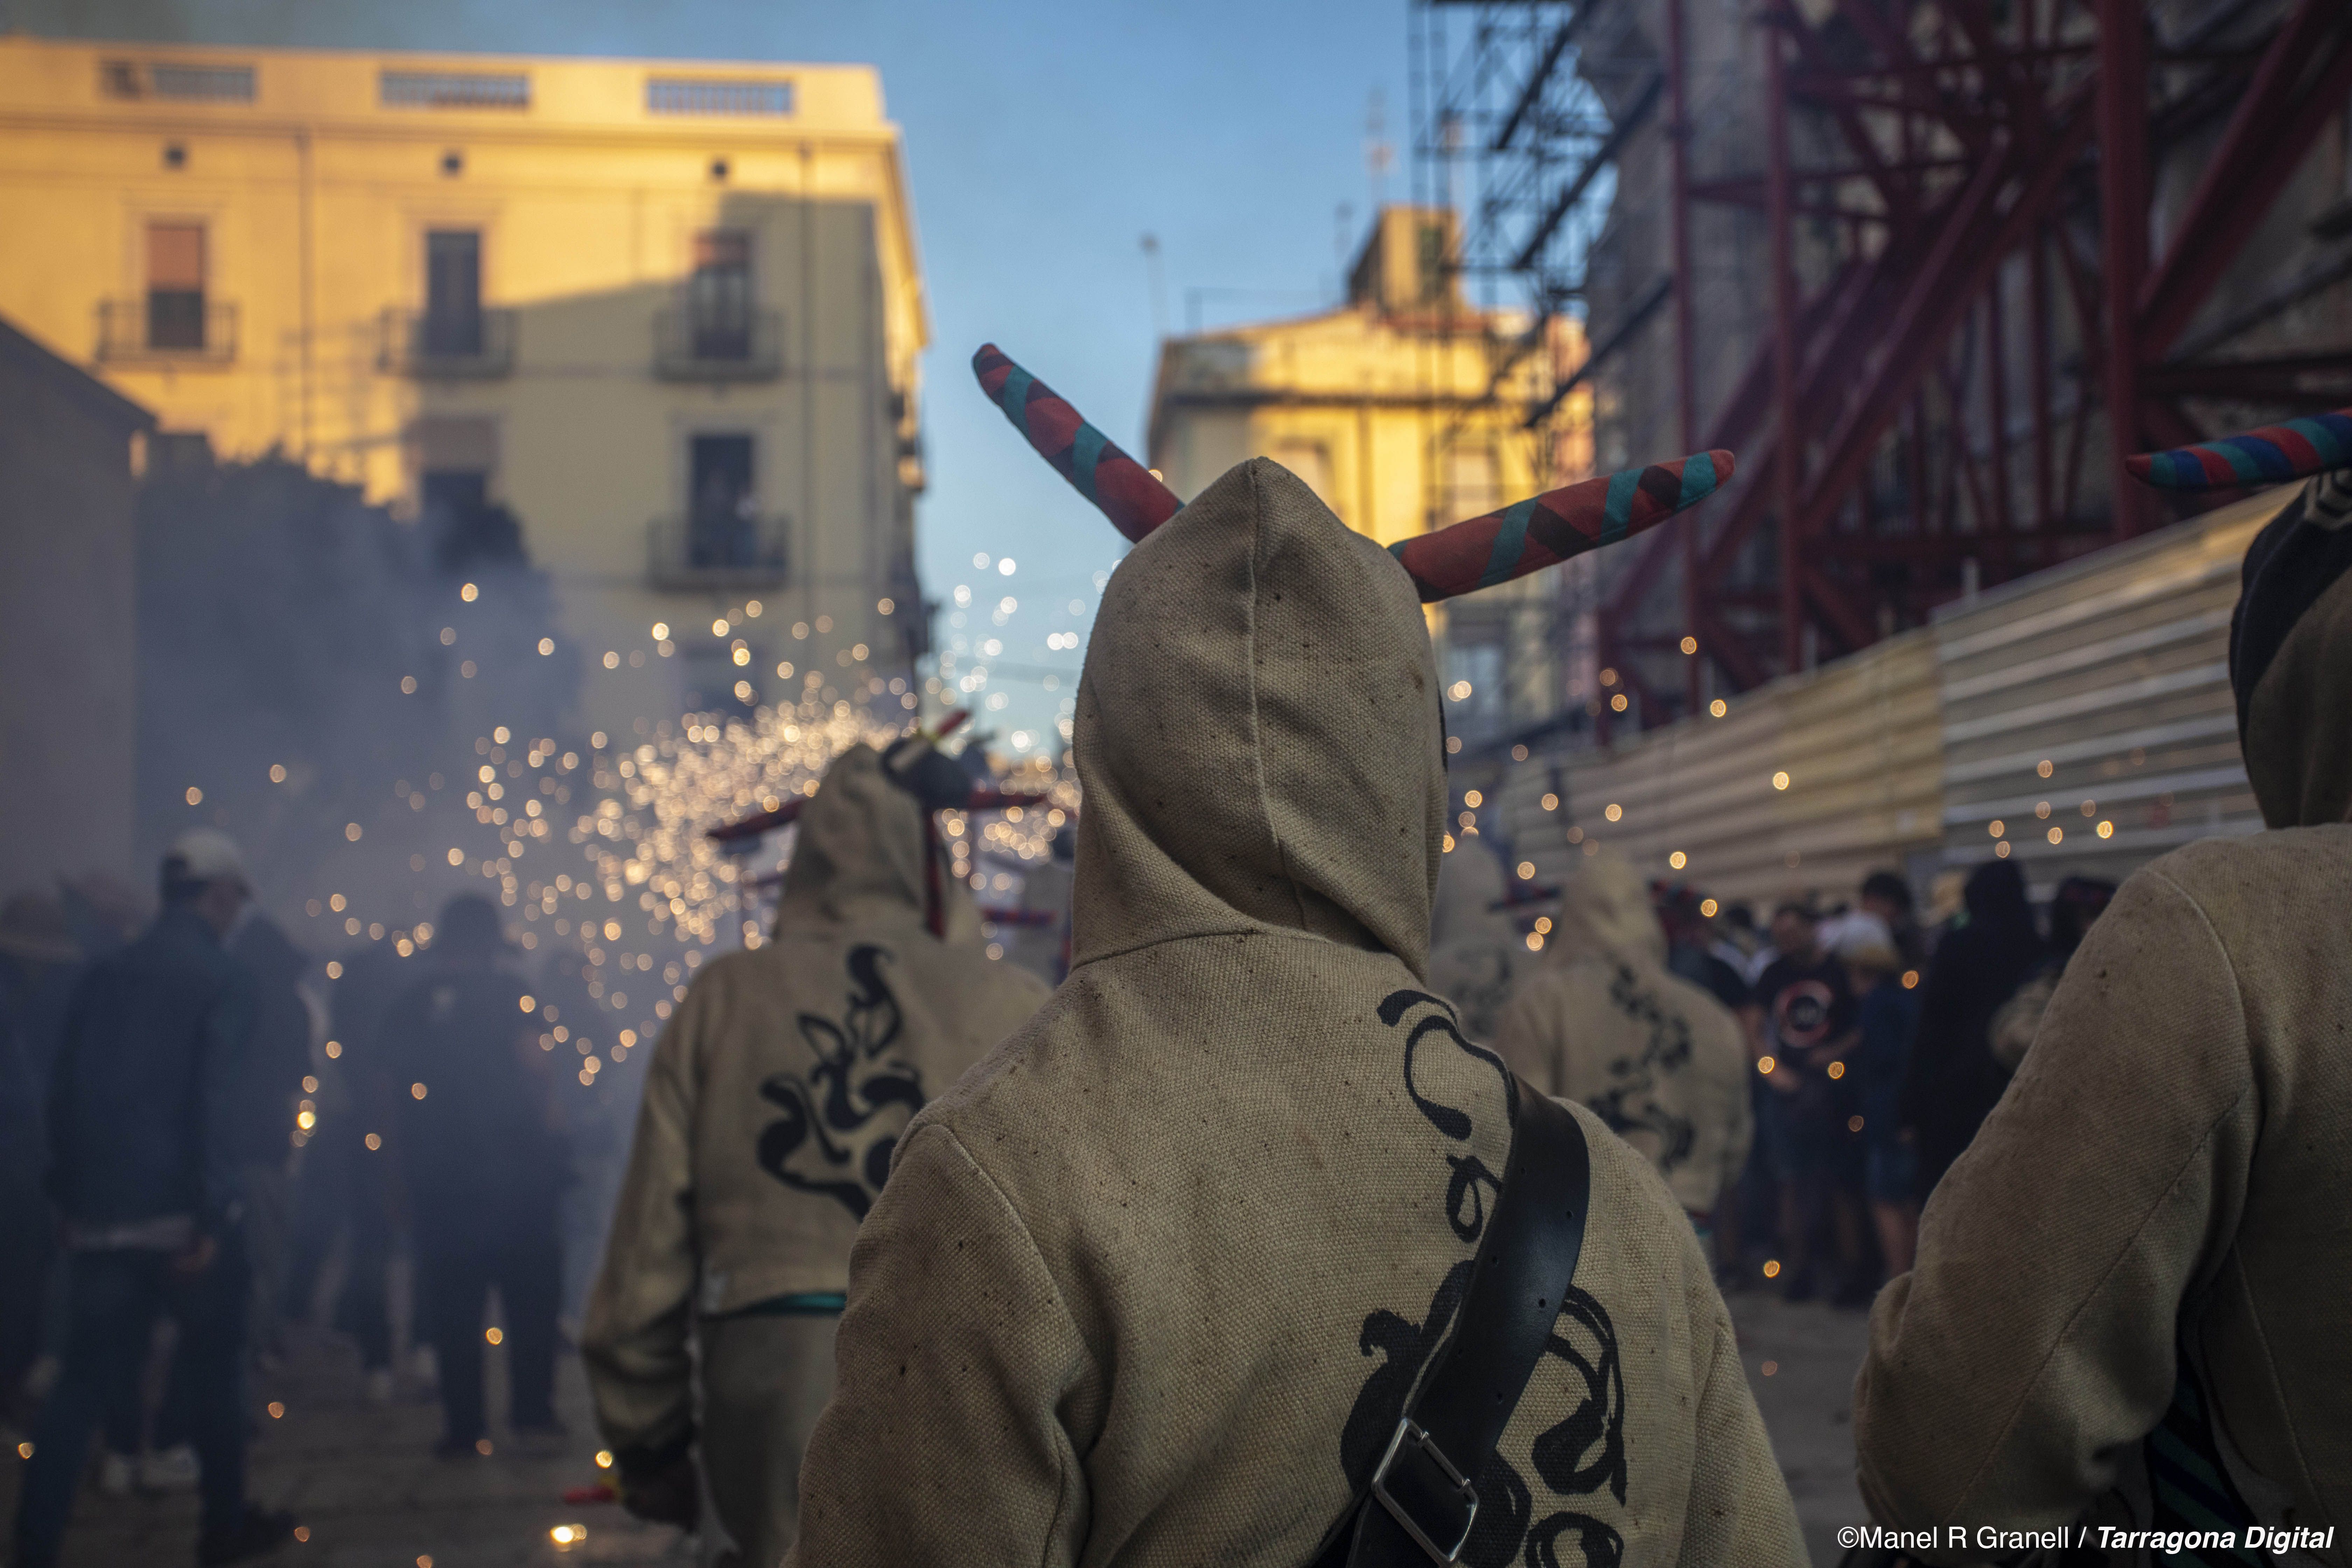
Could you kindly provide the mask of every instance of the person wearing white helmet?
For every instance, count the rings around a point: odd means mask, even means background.
[[[250,896],[240,853],[226,835],[200,827],[181,837],[162,861],[162,914],[133,943],[97,962],[74,991],[50,1090],[48,1193],[60,1218],[68,1256],[69,1323],[62,1373],[40,1412],[15,1527],[16,1568],[46,1568],[57,1561],[90,1437],[102,1412],[129,1402],[157,1315],[176,1321],[189,1363],[189,1437],[200,1458],[202,1514],[197,1557],[204,1568],[242,1561],[273,1550],[292,1534],[293,1518],[253,1507],[244,1494],[247,1430],[242,1382],[249,1282],[240,1229],[244,1206],[232,1115],[255,1018],[254,984],[223,945]]]

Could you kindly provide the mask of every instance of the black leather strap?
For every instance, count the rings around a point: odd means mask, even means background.
[[[1400,1425],[1368,1497],[1358,1500],[1352,1527],[1342,1527],[1348,1568],[1425,1568],[1430,1562],[1447,1563],[1467,1535],[1477,1501],[1472,1483],[1496,1445],[1548,1343],[1580,1255],[1590,1205],[1590,1153],[1581,1127],[1567,1109],[1517,1079],[1511,1149],[1455,1326]]]

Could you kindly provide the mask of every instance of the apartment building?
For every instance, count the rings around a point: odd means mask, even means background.
[[[586,657],[585,720],[600,728],[797,695],[806,677],[908,679],[925,634],[913,555],[913,501],[923,487],[918,362],[928,323],[899,140],[871,68],[96,45],[0,37],[0,315],[159,417],[162,438],[202,432],[225,457],[283,450],[462,547],[502,507],[520,522],[530,560],[552,576],[563,627]]]

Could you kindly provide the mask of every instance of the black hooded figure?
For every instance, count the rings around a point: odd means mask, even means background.
[[[1982,866],[1970,876],[1965,889],[1967,921],[1939,943],[1924,985],[1919,1025],[1903,1098],[1904,1121],[1916,1132],[1918,1196],[1923,1203],[2000,1098],[2009,1077],[1992,1057],[1988,1036],[1994,1014],[2046,960],[2021,874],[2013,863],[2002,858]]]

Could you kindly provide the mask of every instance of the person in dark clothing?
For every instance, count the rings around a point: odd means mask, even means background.
[[[317,1121],[304,1151],[297,1184],[292,1243],[285,1286],[285,1312],[298,1321],[310,1319],[320,1276],[340,1237],[346,1243],[342,1283],[331,1320],[333,1327],[357,1340],[369,1399],[386,1403],[394,1393],[389,1263],[402,1226],[394,1155],[384,1147],[398,1111],[382,1037],[386,1016],[417,967],[380,943],[345,953],[331,994],[327,1058],[320,1066],[321,1093],[315,1099]]]
[[[254,986],[254,1027],[236,1070],[231,1137],[244,1209],[239,1233],[251,1293],[247,1329],[250,1352],[265,1367],[283,1352],[280,1300],[284,1277],[289,1206],[289,1173],[299,1098],[310,1066],[311,1022],[309,1005],[299,989],[310,961],[269,917],[249,904],[226,943],[230,957],[245,969]],[[193,1466],[193,1401],[202,1375],[195,1344],[184,1337],[175,1348],[161,1403],[155,1412],[148,1468],[168,1477],[183,1454]],[[141,1413],[134,1407],[108,1416],[108,1444],[119,1454],[137,1452]]]
[[[1909,882],[1900,874],[1891,870],[1878,870],[1865,877],[1859,892],[1859,910],[1876,918],[1886,927],[1895,952],[1906,968],[1916,966],[1924,957],[1925,946],[1915,913],[1915,900]]]
[[[511,1394],[509,1426],[520,1436],[560,1434],[551,1402],[560,1268],[556,1216],[566,1165],[553,1092],[553,1056],[540,1046],[535,998],[501,964],[505,942],[497,908],[476,895],[455,898],[443,910],[427,974],[404,994],[384,1020],[385,1050],[409,1081],[397,1144],[416,1226],[421,1304],[436,1349],[445,1425],[440,1452],[453,1458],[488,1449],[483,1384],[486,1299],[494,1285],[500,1298]]]
[[[1668,941],[1667,970],[1706,989],[1727,1008],[1737,1014],[1749,1001],[1749,988],[1738,970],[1713,951],[1711,923],[1701,913],[1698,894],[1686,888],[1674,888],[1659,900],[1658,914]]]
[[[1965,891],[1966,921],[1942,937],[1931,963],[1920,996],[1920,1020],[1902,1100],[1904,1123],[1915,1131],[1918,1156],[1917,1194],[1923,1205],[1944,1173],[1966,1148],[2006,1087],[2008,1076],[1992,1055],[1989,1036],[1994,1015],[2046,961],[2021,872],[2011,861],[1987,862],[1969,876]]]
[[[61,1375],[43,1405],[15,1523],[16,1568],[49,1568],[58,1557],[93,1429],[104,1411],[121,1407],[145,1359],[155,1316],[169,1312],[192,1347],[191,1435],[201,1462],[200,1565],[230,1563],[273,1550],[292,1533],[291,1517],[254,1508],[245,1498],[244,1344],[248,1284],[239,1229],[243,1205],[234,1131],[236,1095],[256,1011],[252,981],[221,947],[248,894],[234,844],[201,828],[184,837],[163,863],[163,914],[135,943],[96,963],[74,990],[48,1099],[49,1194],[62,1220],[69,1268],[69,1327]]]
[[[26,1378],[39,1352],[44,1302],[56,1246],[41,1189],[46,1139],[42,1108],[53,1062],[62,1041],[66,1013],[80,955],[58,901],[35,893],[13,896],[0,910],[0,1426],[16,1433],[31,1413],[23,1408]]]
[[[1895,1276],[1909,1270],[1916,1238],[1916,1147],[1902,1121],[1900,1103],[1918,1016],[1917,973],[1910,972],[1911,986],[1905,985],[1906,961],[1893,934],[1876,916],[1850,922],[1838,949],[1858,998],[1859,1041],[1853,1059],[1864,1168],[1864,1191],[1886,1273]]]
[[[1761,973],[1747,1012],[1759,1070],[1772,1093],[1759,1096],[1759,1121],[1770,1173],[1777,1185],[1788,1299],[1808,1300],[1822,1289],[1814,1261],[1816,1233],[1828,1222],[1844,1277],[1833,1289],[1840,1305],[1867,1305],[1870,1283],[1862,1278],[1862,1149],[1849,1121],[1856,1112],[1855,1082],[1846,1076],[1846,1059],[1858,1041],[1856,1003],[1843,964],[1820,948],[1819,923],[1809,908],[1784,903],[1773,917],[1772,940],[1780,955]]]

